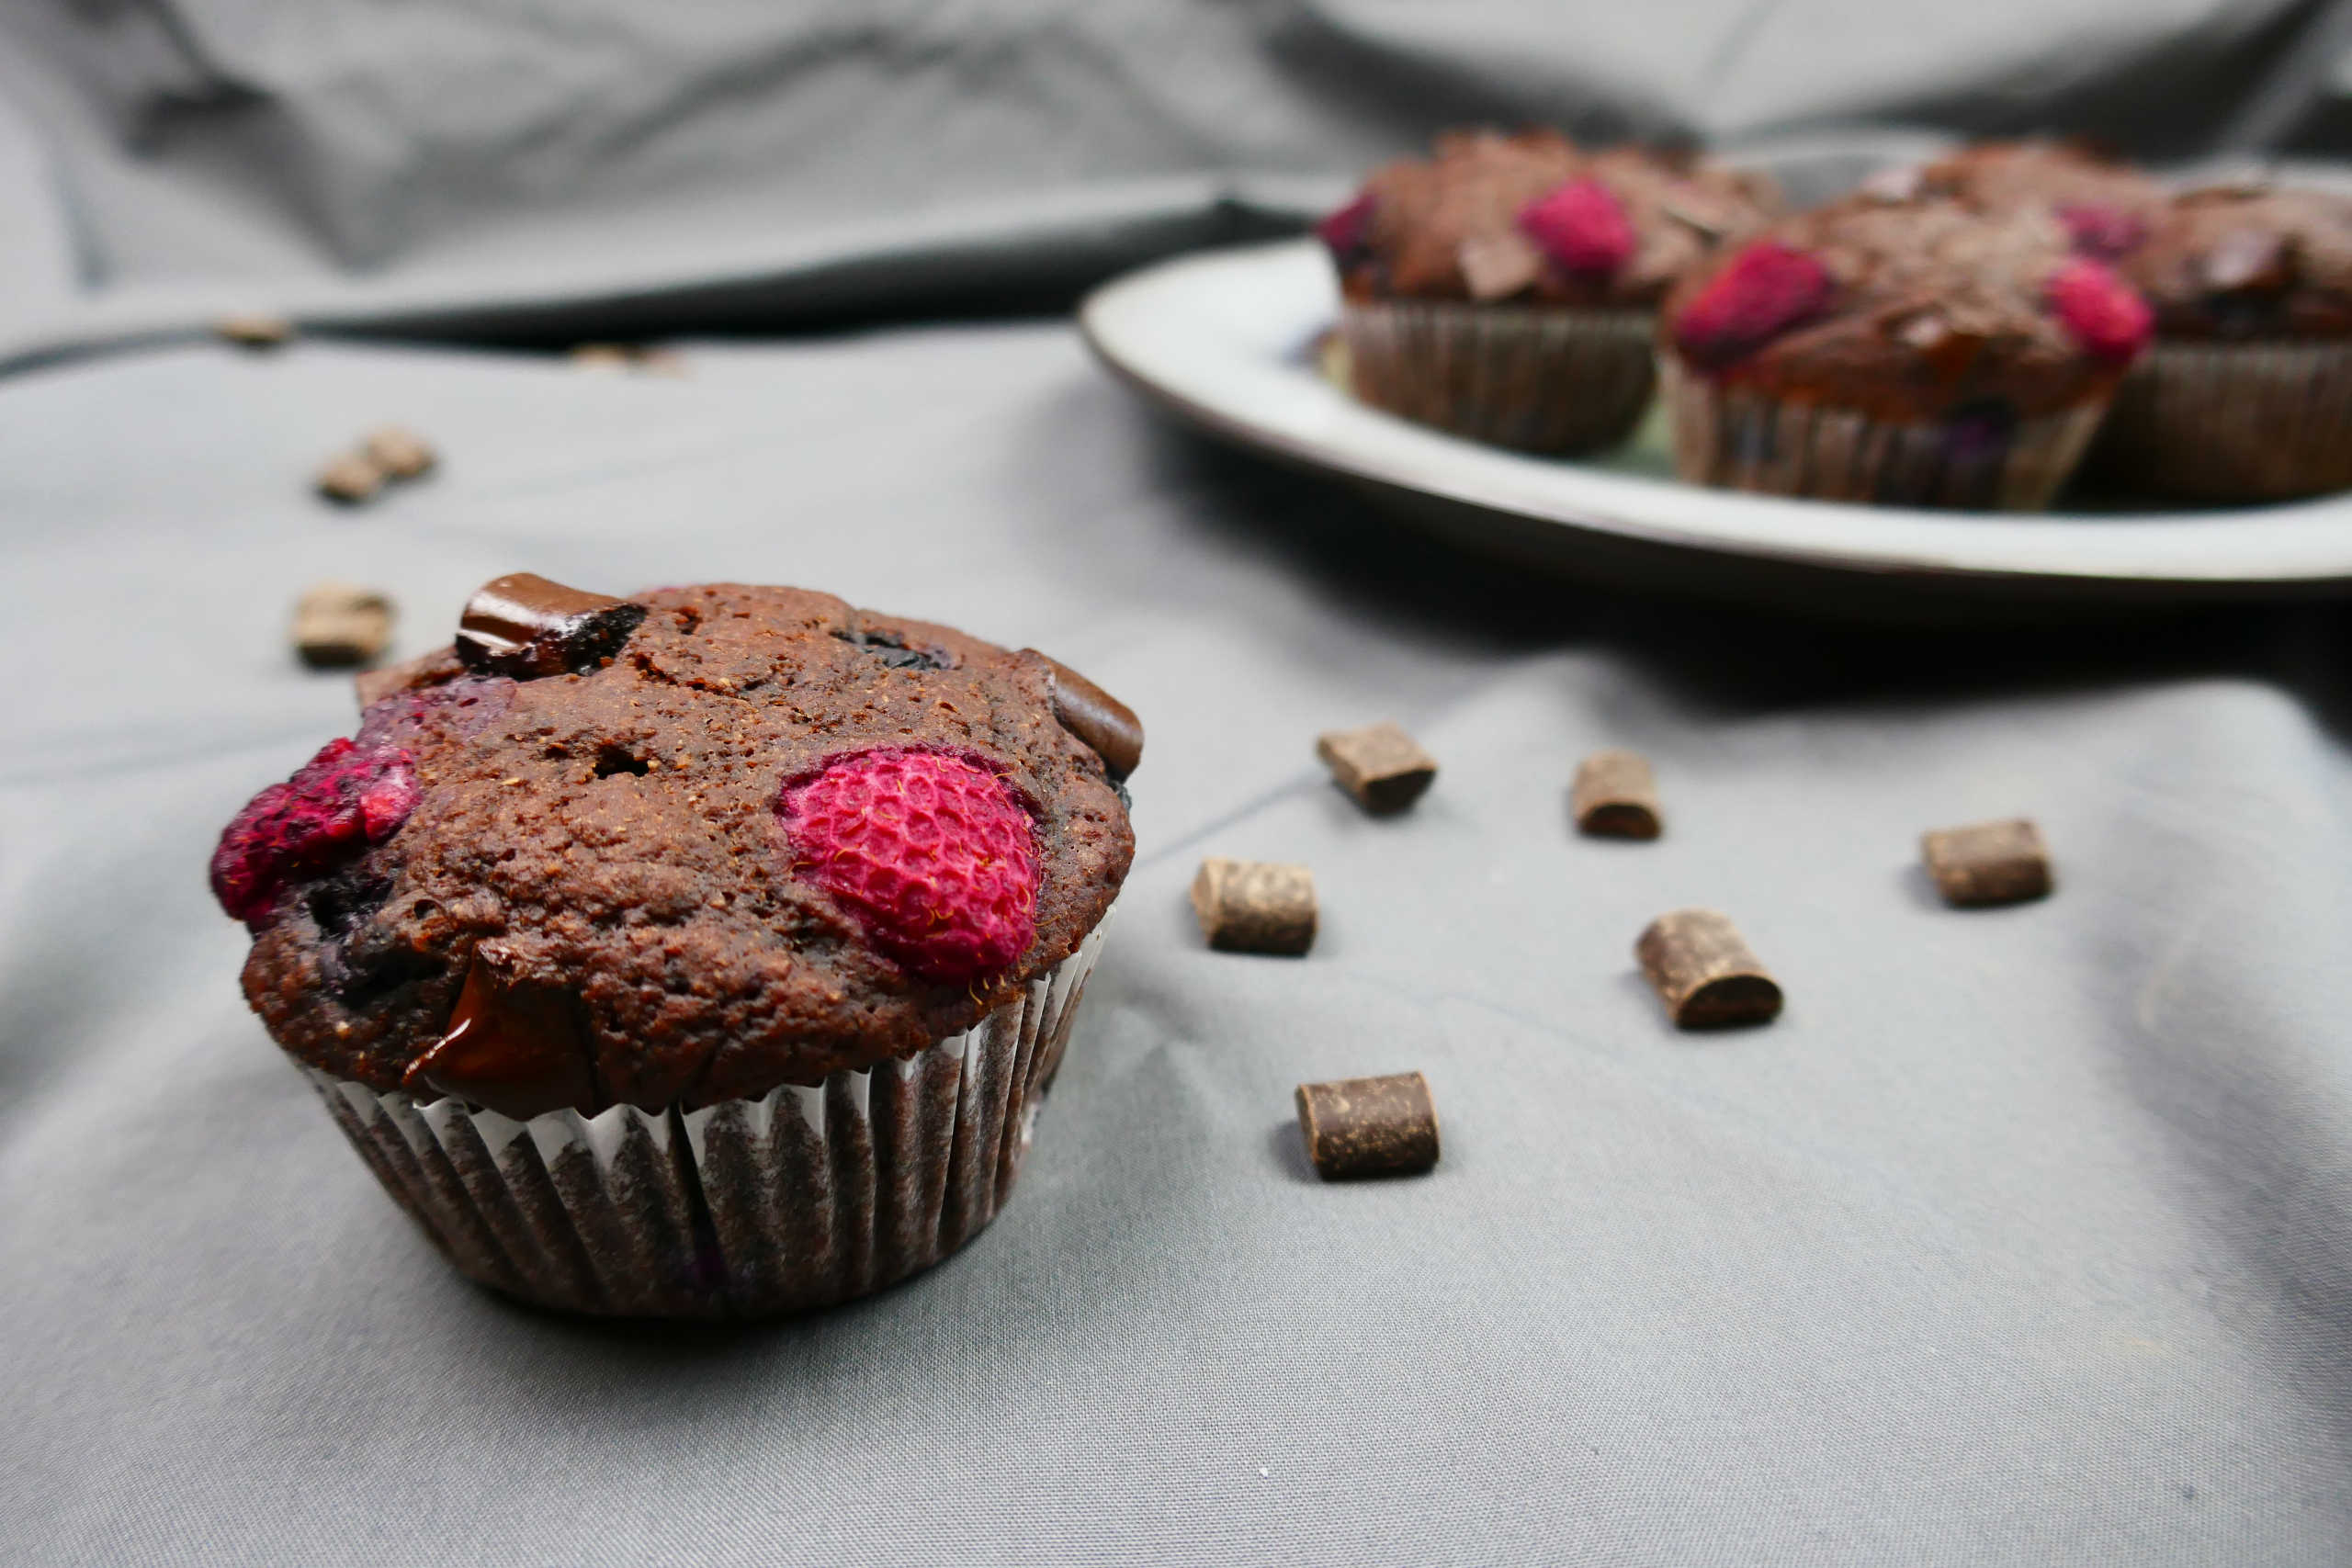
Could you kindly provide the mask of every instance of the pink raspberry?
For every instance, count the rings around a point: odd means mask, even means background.
[[[346,738],[326,744],[288,781],[261,790],[224,829],[210,863],[210,886],[224,910],[251,926],[262,922],[289,883],[325,871],[394,835],[422,798],[410,753],[393,747],[361,748]]]
[[[2146,238],[2147,225],[2140,216],[2127,210],[2098,204],[2070,204],[2058,207],[2057,216],[2068,232],[2075,251],[2097,260],[2113,262],[2131,253]]]
[[[941,984],[964,984],[1012,964],[1034,942],[1039,871],[1032,818],[1012,786],[993,765],[968,754],[913,749],[883,749],[834,757],[817,771],[785,782],[775,807],[800,869],[852,910],[875,943],[915,975]]]
[[[1522,208],[1516,216],[1517,226],[1554,264],[1568,273],[1602,278],[1619,269],[1633,255],[1636,243],[1634,229],[1620,200],[1605,184],[1589,177],[1570,181]]]
[[[2138,355],[2153,336],[2154,314],[2142,297],[2104,264],[2086,258],[2068,263],[2052,274],[2044,288],[2047,304],[2086,351],[2100,358],[2126,363]]]
[[[1374,210],[1374,199],[1370,192],[1363,192],[1323,218],[1316,226],[1317,234],[1338,263],[1345,265],[1355,260],[1368,239]]]
[[[1810,253],[1775,242],[1762,240],[1741,250],[1681,311],[1675,327],[1676,342],[1685,356],[1702,368],[1722,368],[1757,351],[1776,336],[1813,316],[1827,305],[1834,285],[1826,266]]]

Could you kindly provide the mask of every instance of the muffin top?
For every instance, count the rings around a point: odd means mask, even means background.
[[[1118,893],[1134,845],[1118,779],[1138,761],[1142,733],[1126,709],[1041,653],[1008,651],[948,628],[862,611],[822,592],[729,584],[661,589],[619,601],[515,576],[477,593],[453,648],[362,681],[363,716],[356,739],[332,741],[289,782],[266,789],[225,831],[212,866],[215,893],[254,933],[243,989],[276,1040],[300,1061],[371,1087],[456,1097],[519,1117],[561,1108],[700,1106],[908,1055],[967,1027],[1074,952]]]
[[[1768,179],[1690,156],[1628,147],[1588,152],[1555,131],[1538,129],[1509,136],[1487,130],[1441,136],[1430,159],[1393,162],[1372,175],[1356,197],[1318,226],[1351,299],[1397,298],[1636,308],[1655,306],[1679,275],[1725,240],[1736,240],[1761,226],[1777,209],[1777,194]]]
[[[2064,229],[2046,211],[1984,214],[1945,199],[1896,202],[1860,196],[1779,222],[1747,245],[1687,277],[1668,301],[1661,337],[1687,368],[1774,397],[1853,407],[1891,422],[1925,423],[1965,412],[2030,418],[2070,407],[2107,390],[2149,336],[2149,309],[2106,265],[2074,254]]]
[[[1904,199],[1947,198],[1994,215],[2043,209],[2059,219],[2077,252],[2111,263],[2136,248],[2146,236],[2168,193],[2161,183],[2143,172],[2079,143],[2037,139],[1976,143],[1923,165],[1888,172],[1869,183],[1871,193]]]
[[[2161,212],[2148,239],[2124,262],[2125,274],[2154,307],[2160,332],[2177,336],[2230,338],[2352,335],[2352,197],[2312,189],[2235,186],[2190,191],[2177,197]]]

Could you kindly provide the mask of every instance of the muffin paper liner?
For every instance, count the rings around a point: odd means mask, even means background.
[[[1670,411],[1677,470],[1685,481],[1781,495],[1882,504],[1985,510],[2038,510],[2045,507],[2079,464],[2108,405],[2103,397],[2049,416],[2025,420],[1958,418],[1930,423],[1883,422],[1858,410],[1724,389],[1706,377],[1690,374],[1669,355],[1663,358],[1660,372]]]
[[[2124,378],[2089,461],[2101,477],[2137,491],[2222,501],[2281,499],[2352,487],[2352,341],[2217,343],[2160,339]]]
[[[971,1028],[906,1058],[687,1112],[616,1106],[593,1117],[564,1110],[520,1121],[449,1098],[429,1101],[303,1069],[364,1161],[463,1274],[511,1295],[548,1307],[606,1315],[701,1318],[748,1317],[833,1303],[873,1292],[939,1261],[988,1224],[1008,1195],[1030,1141],[1040,1099],[1056,1073],[1110,917],[1106,914],[1075,953]]]
[[[1653,312],[1644,310],[1489,305],[1448,301],[1381,301],[1346,304],[1340,321],[1355,396],[1373,406],[1476,441],[1531,452],[1564,454],[1600,449],[1626,439],[1639,423],[1654,393]]]

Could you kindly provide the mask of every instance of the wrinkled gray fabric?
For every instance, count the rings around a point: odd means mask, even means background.
[[[230,305],[290,308],[321,323],[543,341],[1019,306],[1153,253],[1294,222],[1364,164],[1455,120],[1533,118],[1742,141],[1862,118],[1965,130],[2093,129],[2167,158],[2352,145],[2344,6],[2297,0],[2002,0],[1928,7],[1758,0],[1566,8],[1520,4],[470,6],[16,0],[0,30],[0,666],[10,672],[0,849],[0,1560],[21,1563],[621,1564],[2341,1563],[2352,1535],[2352,1018],[2348,628],[2330,606],[2044,630],[1862,631],[1533,582],[1396,532],[1346,492],[1199,446],[1136,408],[1054,323],[902,327],[788,343],[692,342],[687,379],[585,377],[526,354],[311,341],[268,357],[167,340]],[[281,642],[293,595],[327,575],[381,585],[402,605],[401,652],[438,643],[473,585],[514,568],[605,589],[727,577],[805,583],[1066,658],[1144,713],[1138,865],[1023,1181],[1002,1218],[954,1261],[876,1300],[808,1320],[723,1332],[585,1325],[514,1309],[456,1279],[380,1193],[237,996],[243,936],[203,890],[211,836],[242,801],[354,722],[345,682],[297,670]],[[1790,1011],[1767,1031],[1693,1039],[1666,1028],[1629,953],[1648,918],[1695,902],[1728,909],[1790,987]],[[1431,1078],[1446,1155],[1426,1179],[1326,1188],[1301,1164],[1289,1094],[1300,1080],[1412,1067]],[[1203,853],[1309,862],[1326,926],[1303,962],[1204,952],[1182,896]],[[1914,868],[1919,829],[2024,810],[2059,857],[2057,896],[2012,911],[1946,911]],[[1313,734],[1384,716],[1405,721],[1444,763],[1436,790],[1403,820],[1366,820],[1321,778]],[[1564,819],[1574,760],[1611,744],[1657,760],[1670,830],[1651,847],[1580,841]],[[445,471],[360,514],[332,513],[302,489],[322,456],[387,417],[438,441]]]
[[[186,329],[232,307],[275,307],[315,323],[511,337],[805,323],[854,310],[964,310],[1015,293],[1057,292],[1155,253],[1297,223],[1365,166],[1457,123],[1561,122],[1589,137],[1690,137],[1732,146],[1860,123],[2096,133],[2147,158],[2342,151],[2352,141],[2352,0],[2016,0],[1856,6],[1850,0],[1660,0],[1645,5],[1400,0],[883,0],[444,6],[348,0],[12,0],[0,19],[0,195],[23,190],[32,208],[0,242],[0,363]]]
[[[0,384],[0,508],[16,532],[0,604],[13,743],[0,768],[0,1556],[30,1563],[1609,1563],[2339,1562],[2352,1530],[2352,1070],[2345,625],[2333,608],[2070,632],[1856,633],[1537,585],[1398,536],[1343,493],[1194,446],[1133,406],[1057,325],[900,332],[815,345],[694,347],[688,380],[596,378],[514,356],[317,345],[260,359],[210,347],[85,363]],[[807,1321],[728,1333],[592,1327],[513,1309],[456,1278],[379,1192],[236,994],[243,937],[203,891],[209,837],[246,795],[353,722],[346,682],[296,671],[279,645],[285,605],[310,579],[356,575],[398,594],[404,650],[431,645],[475,582],[516,566],[601,588],[720,577],[800,581],[1060,655],[1136,705],[1151,729],[1136,799],[1141,857],[1020,1190],[966,1254],[879,1299]],[[1728,909],[1789,987],[1788,1014],[1763,1032],[1678,1037],[1634,973],[1630,943],[1652,915],[1695,902]],[[1326,1188],[1298,1156],[1289,1092],[1296,1081],[1416,1067],[1434,1085],[1445,1159],[1425,1180]],[[1319,879],[1326,927],[1304,962],[1206,953],[1183,898],[1201,854],[1305,860]],[[2022,811],[2041,818],[2059,857],[2057,896],[2011,911],[1943,910],[1913,869],[1920,829]],[[446,472],[357,517],[329,513],[300,490],[315,455],[384,414],[414,418],[445,446]],[[1407,818],[1367,820],[1321,778],[1314,732],[1391,715],[1443,760],[1437,787]],[[1611,744],[1657,760],[1670,830],[1647,848],[1577,840],[1564,818],[1574,760]]]

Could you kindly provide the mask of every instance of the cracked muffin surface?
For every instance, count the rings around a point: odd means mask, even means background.
[[[903,1056],[969,1026],[1075,951],[1114,900],[1134,853],[1124,798],[1101,753],[1073,732],[1057,690],[1079,680],[1035,651],[1012,652],[943,626],[861,611],[831,595],[786,588],[724,584],[662,589],[608,604],[644,614],[583,668],[517,677],[458,647],[369,679],[359,732],[315,788],[242,818],[266,873],[237,884],[254,942],[243,972],[245,995],[279,1044],[302,1062],[379,1089],[405,1086],[477,996],[506,998],[499,1027],[560,1057],[535,1096],[591,1113],[616,1103],[691,1108]],[[1028,939],[1001,968],[927,979],[905,943],[876,942],[874,911],[831,886],[781,812],[786,784],[867,755],[937,755],[1001,789],[1031,829],[1034,927],[992,927],[1001,958],[1006,928]]]

